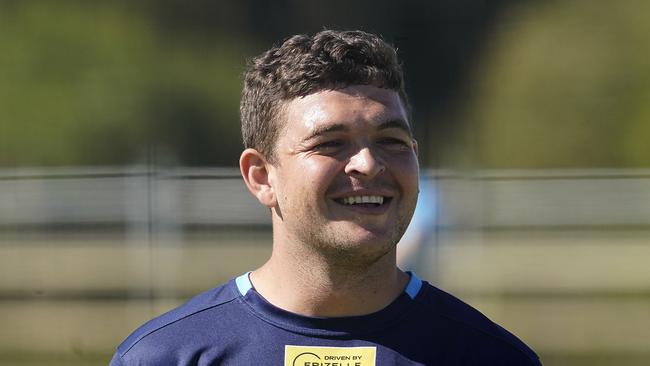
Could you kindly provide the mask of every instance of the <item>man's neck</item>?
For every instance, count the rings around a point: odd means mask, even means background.
[[[303,256],[299,257],[285,253],[278,253],[274,249],[274,253],[266,264],[251,274],[251,281],[256,290],[268,301],[278,307],[291,312],[307,316],[330,317],[352,316],[369,314],[380,310],[388,305],[402,293],[409,279],[407,275],[396,267],[394,249],[370,265],[357,268],[347,265],[341,266],[322,260],[317,255]]]

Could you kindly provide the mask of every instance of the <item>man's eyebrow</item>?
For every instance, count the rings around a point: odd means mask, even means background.
[[[395,128],[400,129],[407,133],[411,137],[412,133],[410,126],[405,120],[401,119],[393,119],[395,120],[390,120],[382,123],[379,125],[377,129],[380,130]]]
[[[318,127],[311,132],[307,137],[302,140],[304,141],[308,141],[315,138],[327,133],[345,131],[349,130],[349,127],[343,124],[331,124],[327,125]]]

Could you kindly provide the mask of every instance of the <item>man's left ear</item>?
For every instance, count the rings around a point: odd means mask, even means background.
[[[419,156],[418,145],[417,140],[414,138],[412,139],[413,149],[416,156],[417,157]]]

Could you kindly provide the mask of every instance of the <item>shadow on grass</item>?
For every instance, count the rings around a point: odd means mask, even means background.
[[[107,366],[113,354],[105,353],[85,353],[81,354],[75,353],[37,353],[15,352],[0,352],[0,366],[101,366]]]
[[[650,365],[650,352],[646,353],[585,353],[547,354],[541,353],[540,357],[544,366],[619,366],[623,365],[628,366],[645,366]]]

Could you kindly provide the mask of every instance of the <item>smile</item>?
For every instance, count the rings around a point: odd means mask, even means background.
[[[368,204],[382,205],[384,203],[385,197],[376,195],[361,195],[357,196],[351,196],[336,200],[340,203],[345,205]]]

